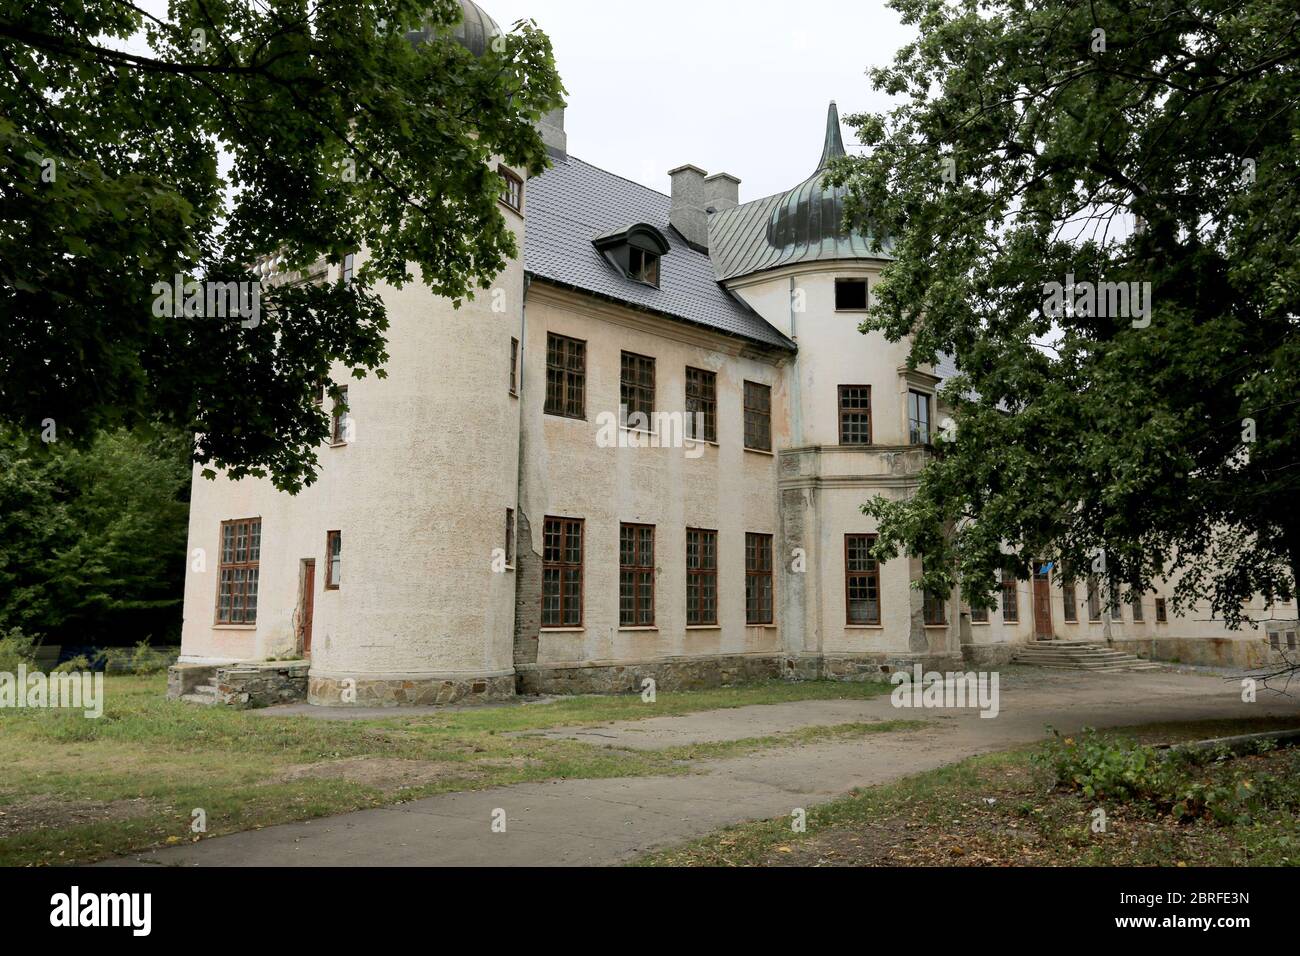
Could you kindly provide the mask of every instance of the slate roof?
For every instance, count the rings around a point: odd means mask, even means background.
[[[710,256],[693,250],[668,222],[671,198],[570,156],[555,159],[553,166],[537,178],[529,180],[525,199],[527,222],[524,256],[525,270],[535,278],[588,293],[765,346],[794,351],[794,343],[718,282]],[[592,246],[593,239],[643,222],[659,228],[672,246],[661,262],[661,287],[657,289],[629,279]]]

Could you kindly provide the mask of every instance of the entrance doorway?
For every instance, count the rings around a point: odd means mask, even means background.
[[[304,659],[311,656],[312,629],[313,621],[315,569],[316,563],[314,559],[304,559],[302,563],[298,621],[299,641]]]
[[[1036,569],[1033,581],[1033,594],[1035,633],[1036,640],[1051,640],[1055,638],[1052,622],[1051,599],[1051,565],[1038,564]]]

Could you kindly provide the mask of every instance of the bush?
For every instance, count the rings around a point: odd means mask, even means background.
[[[18,628],[12,628],[0,638],[0,672],[15,673],[21,665],[31,668],[35,662],[35,648],[38,642],[35,638],[27,636]]]
[[[99,653],[97,661],[102,662],[106,671],[129,673],[137,675],[152,675],[166,670],[173,662],[170,652],[152,648],[147,640],[141,640],[132,649],[116,648],[108,648]]]
[[[92,661],[84,655],[77,655],[54,668],[53,673],[79,673],[94,670]]]
[[[1061,736],[1055,729],[1045,752],[1034,757],[1034,763],[1051,771],[1056,786],[1079,791],[1085,797],[1130,802],[1145,802],[1167,811],[1173,806],[1176,793],[1187,784],[1186,773],[1179,760],[1168,753],[1124,739],[1106,739],[1091,728],[1087,728],[1076,738]]]

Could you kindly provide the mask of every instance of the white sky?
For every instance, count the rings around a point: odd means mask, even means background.
[[[888,109],[889,100],[871,89],[864,70],[892,62],[895,51],[915,35],[882,0],[660,0],[648,5],[619,0],[476,0],[506,31],[520,18],[532,18],[551,38],[568,95],[566,124],[570,152],[586,161],[666,193],[669,189],[668,170],[689,162],[712,172],[726,171],[740,178],[742,202],[791,188],[812,173],[820,156],[827,104],[834,98],[843,114]],[[853,148],[851,132],[845,130],[846,146]]]

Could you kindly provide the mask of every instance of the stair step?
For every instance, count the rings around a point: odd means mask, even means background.
[[[202,706],[214,706],[218,703],[215,695],[195,694],[187,694],[181,698],[184,702]]]

